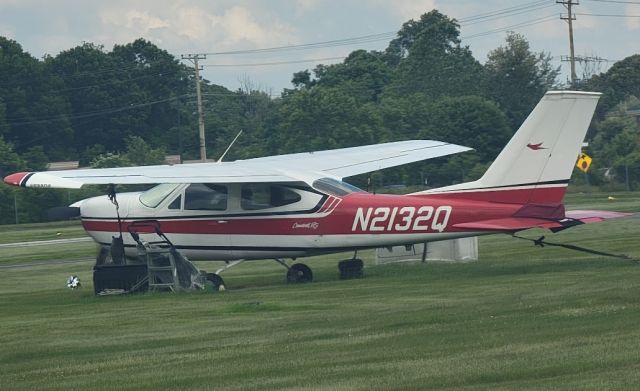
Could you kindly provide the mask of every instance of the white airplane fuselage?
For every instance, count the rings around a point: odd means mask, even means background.
[[[89,235],[102,245],[109,246],[112,239],[122,230],[127,255],[135,255],[135,241],[126,231],[132,226],[148,242],[158,241],[158,236],[150,230],[135,228],[139,222],[149,220],[157,222],[161,229],[178,249],[190,259],[217,260],[293,258],[358,249],[382,247],[448,239],[500,232],[505,229],[467,229],[458,225],[480,220],[506,218],[513,215],[524,207],[519,203],[459,199],[426,194],[404,195],[389,195],[371,194],[348,187],[337,188],[327,186],[316,188],[298,185],[280,184],[261,185],[260,184],[215,184],[215,191],[204,191],[210,199],[203,201],[198,191],[206,188],[201,184],[164,185],[154,201],[157,205],[150,204],[145,193],[122,193],[117,195],[120,218],[119,224],[115,208],[105,195],[82,201],[80,205],[82,222]],[[537,190],[539,197],[549,194],[556,199],[558,192],[564,193],[565,185]],[[258,194],[259,200],[247,201],[242,194],[247,188],[262,189],[265,194]],[[558,218],[558,208],[562,207],[557,205],[537,214],[546,218],[552,211]],[[273,202],[273,194],[285,195],[285,201]],[[502,197],[508,197],[508,192],[501,191]],[[332,181],[340,186],[347,185],[342,182]]]

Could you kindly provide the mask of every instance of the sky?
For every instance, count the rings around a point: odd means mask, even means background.
[[[0,0],[0,35],[15,40],[34,57],[52,56],[86,42],[102,45],[108,51],[116,44],[127,44],[138,38],[144,38],[177,57],[194,53],[209,53],[200,63],[203,67],[202,76],[212,83],[224,86],[232,90],[248,87],[279,95],[283,88],[291,88],[292,73],[324,64],[338,63],[354,49],[383,50],[404,22],[435,9],[461,22],[462,45],[468,45],[477,59],[484,64],[490,51],[504,44],[507,29],[523,34],[529,42],[533,51],[550,53],[555,64],[562,67],[562,78],[567,79],[568,63],[561,61],[561,57],[569,53],[568,24],[559,17],[566,14],[566,8],[554,0],[340,0],[215,0]],[[602,73],[616,61],[640,52],[640,0],[581,0],[573,9],[576,14],[574,25],[575,54],[582,56],[599,57],[608,61],[589,64]],[[298,48],[246,54],[219,54],[227,52],[319,43],[342,40],[342,45],[330,44],[315,45],[311,48]],[[579,65],[577,69],[578,77],[583,73],[583,67]],[[344,39],[367,37],[349,42]]]

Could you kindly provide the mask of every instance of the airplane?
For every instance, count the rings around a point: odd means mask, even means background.
[[[312,269],[302,263],[287,264],[284,260],[354,250],[354,257],[338,263],[342,277],[362,274],[363,262],[356,258],[357,250],[428,242],[498,233],[510,234],[535,227],[557,231],[582,224],[623,217],[628,214],[603,211],[565,211],[563,198],[600,94],[595,92],[551,91],[546,93],[482,177],[475,181],[401,195],[371,194],[344,182],[344,178],[404,164],[467,151],[472,148],[433,140],[412,140],[348,148],[273,156],[227,162],[17,173],[4,177],[5,183],[21,187],[75,189],[87,185],[158,184],[147,191],[119,193],[115,209],[112,202],[116,193],[87,199],[71,205],[79,213],[84,229],[100,245],[108,247],[117,235],[140,222],[152,220],[181,253],[193,260],[223,260],[232,265],[247,260],[274,259],[287,268],[287,281],[308,283],[313,277]],[[127,256],[135,256],[136,242],[127,235],[122,239]],[[224,284],[220,275],[224,268],[209,276],[216,286]]]

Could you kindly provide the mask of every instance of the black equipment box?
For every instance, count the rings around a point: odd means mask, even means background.
[[[93,274],[94,292],[97,296],[101,292],[107,289],[121,289],[128,292],[133,287],[141,281],[147,278],[148,273],[146,264],[127,264],[123,265],[109,264],[104,265],[95,265],[93,269]],[[146,291],[149,286],[146,282],[137,288],[136,291]]]

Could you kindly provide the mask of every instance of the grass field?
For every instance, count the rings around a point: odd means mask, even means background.
[[[291,390],[414,390],[437,389],[489,390],[536,389],[639,389],[640,379],[640,265],[634,262],[570,251],[553,247],[537,248],[526,242],[503,235],[480,238],[480,261],[469,263],[446,263],[374,265],[371,251],[363,254],[367,266],[364,280],[339,281],[335,263],[347,254],[305,260],[314,270],[315,282],[307,285],[286,285],[283,267],[267,262],[244,264],[224,274],[229,291],[176,294],[147,294],[123,297],[94,297],[90,281],[92,262],[15,267],[10,264],[41,259],[21,252],[1,256],[0,309],[0,390],[154,390],[158,389]],[[523,234],[532,239],[544,233],[550,242],[569,243],[640,258],[640,219],[633,218],[574,228],[554,235],[542,231]],[[577,208],[600,208],[640,212],[640,194],[614,194],[615,200],[607,200],[608,194],[572,194],[567,202]],[[60,230],[56,226],[38,225],[17,231],[2,226],[0,232],[11,232],[16,241],[40,239]],[[65,246],[48,249],[50,259],[93,254],[92,243],[85,243],[71,250]],[[77,274],[86,285],[74,292],[64,285],[69,274]],[[202,269],[213,270],[216,266],[203,261]],[[64,227],[81,236],[74,224]]]

